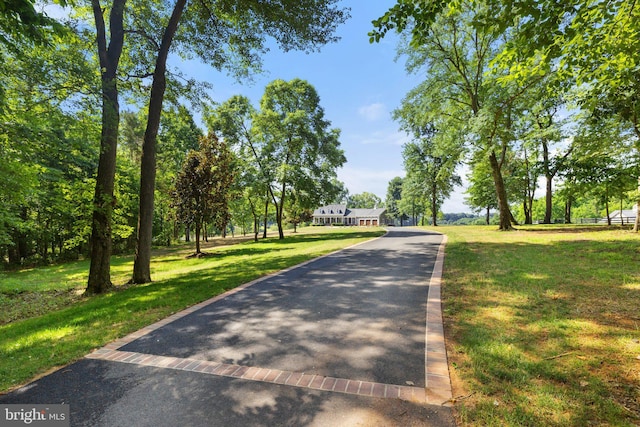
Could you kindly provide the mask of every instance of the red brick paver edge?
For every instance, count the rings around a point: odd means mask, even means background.
[[[264,368],[235,365],[202,360],[164,356],[157,356],[133,352],[121,351],[104,347],[86,356],[86,358],[113,361],[167,369],[179,370],[219,376],[305,388],[371,397],[399,399],[424,404],[427,400],[427,394],[424,388],[394,385],[355,380],[327,377],[319,375],[300,373]]]
[[[441,292],[441,281],[447,236],[443,235],[429,284],[429,289],[427,299],[427,312],[425,350],[425,382],[427,403],[435,405],[451,405],[452,391],[448,367],[442,315]]]

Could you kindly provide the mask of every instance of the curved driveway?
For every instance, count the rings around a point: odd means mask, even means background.
[[[350,417],[359,414],[351,425],[449,425],[453,422],[448,407],[425,407],[425,364],[427,328],[427,298],[430,278],[443,236],[414,229],[397,228],[384,236],[310,262],[258,281],[243,289],[204,303],[98,350],[87,358],[56,373],[0,398],[0,403],[70,403],[73,425],[170,425],[178,421],[184,425],[329,425],[328,420],[335,416],[335,425],[350,425]],[[132,414],[142,415],[138,408],[147,408],[142,413],[154,412],[154,408],[172,408],[177,417],[155,416],[131,419]],[[394,416],[387,400],[382,397],[400,398],[396,407],[406,408],[400,415]],[[97,403],[86,396],[87,390],[93,392]]]

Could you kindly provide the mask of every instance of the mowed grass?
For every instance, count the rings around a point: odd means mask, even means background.
[[[383,229],[331,228],[306,228],[281,240],[272,238],[255,243],[251,241],[230,245],[220,245],[220,240],[204,247],[209,256],[201,258],[186,258],[194,249],[182,247],[157,251],[151,266],[153,283],[129,287],[102,296],[84,297],[80,294],[85,287],[88,274],[88,265],[86,261],[19,272],[4,272],[0,274],[0,311],[4,316],[0,326],[0,394],[56,367],[63,366],[116,339],[178,311],[257,278],[330,252],[382,235]],[[114,257],[112,263],[112,281],[116,284],[126,284],[132,269],[133,257]]]
[[[456,414],[460,424],[466,426],[584,426],[591,425],[640,426],[640,236],[627,230],[598,227],[585,228],[566,226],[532,226],[513,232],[498,232],[495,227],[438,227],[437,231],[448,235],[443,280],[443,302],[447,348],[454,390]]]

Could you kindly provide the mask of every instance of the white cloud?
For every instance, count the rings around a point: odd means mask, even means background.
[[[380,119],[385,118],[387,113],[385,105],[381,103],[375,103],[368,105],[358,108],[358,114],[366,120],[369,121],[376,121]]]
[[[406,143],[410,141],[410,138],[404,133],[396,131],[382,130],[378,131],[374,131],[366,135],[359,135],[355,137],[360,144],[369,145],[376,145],[381,144],[398,146],[402,146]]]

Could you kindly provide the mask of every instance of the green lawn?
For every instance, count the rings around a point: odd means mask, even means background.
[[[172,250],[162,249],[154,256],[151,267],[154,283],[126,288],[106,295],[87,298],[79,295],[86,284],[89,266],[86,261],[19,272],[5,272],[0,274],[0,310],[5,317],[0,323],[0,392],[6,391],[57,366],[61,366],[82,357],[94,349],[178,311],[257,278],[307,260],[383,234],[383,229],[331,228],[306,228],[284,240],[272,239],[228,245],[204,245],[210,256],[202,258],[186,258],[192,250],[183,246]],[[132,268],[133,257],[113,257],[112,280],[116,285],[126,283]]]
[[[437,227],[448,236],[444,268],[443,295],[446,340],[454,390],[456,413],[461,426],[584,426],[591,425],[640,426],[640,236],[629,231],[602,227],[532,226],[513,232],[497,232],[494,227]]]

